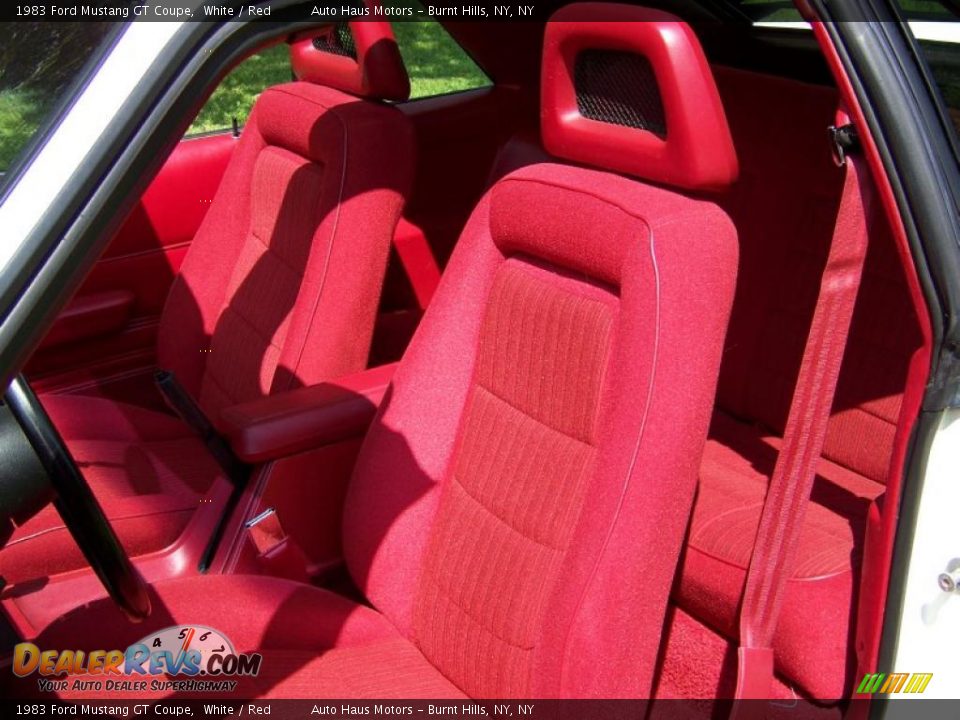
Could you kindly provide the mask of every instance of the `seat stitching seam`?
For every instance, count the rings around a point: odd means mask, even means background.
[[[526,646],[515,642],[503,637],[469,611],[460,603],[455,599],[449,589],[444,585],[435,577],[436,573],[431,573],[428,579],[437,589],[441,591],[445,599],[462,612],[464,616],[480,628],[505,644],[520,650],[529,651],[533,649],[534,645]]]
[[[251,229],[250,233],[253,238],[257,240],[264,249],[266,254],[268,254],[276,260],[281,266],[302,279],[305,273],[300,268],[296,268],[285,260],[278,252],[259,235],[257,231]]]
[[[238,402],[231,391],[228,390],[218,379],[215,373],[207,372],[204,376],[204,380],[208,379],[212,381],[219,391],[229,400],[231,404],[235,404]]]
[[[654,391],[658,366],[661,324],[661,282],[653,229],[646,222],[648,246],[652,266],[655,290],[654,346],[652,353],[651,369],[643,412],[633,451],[627,471],[623,481],[615,512],[587,580],[584,584],[565,636],[562,657],[560,684],[562,686],[570,648],[570,637],[586,598],[587,592],[598,572],[600,564],[612,537],[615,526],[623,508],[628,487],[639,457],[639,450],[642,443]]]
[[[277,350],[282,352],[282,348],[274,342],[272,337],[267,337],[266,333],[257,328],[247,317],[232,305],[228,304],[224,309],[224,313],[229,312],[234,316],[241,320],[244,325],[256,335],[259,340],[266,341],[268,345]]]
[[[297,356],[287,382],[287,389],[291,387],[304,355],[309,338],[316,320],[317,310],[324,293],[330,263],[337,236],[343,200],[343,195],[346,182],[348,163],[349,133],[347,124],[338,113],[331,111],[340,124],[343,132],[343,147],[341,175],[333,224],[318,288],[312,305],[310,319],[307,327]]]
[[[556,553],[562,552],[565,548],[555,546],[532,537],[522,531],[492,509],[486,504],[478,498],[472,494],[454,471],[452,478],[463,491],[465,495],[469,498],[477,505],[500,523],[524,539],[539,546]]]
[[[548,423],[536,417],[513,403],[488,387],[478,380],[476,386],[517,412],[535,422],[539,425],[560,435],[568,439],[589,447],[594,447],[594,445],[588,441],[577,437],[570,433],[555,427]]]
[[[596,193],[554,181],[549,181],[537,178],[515,177],[507,177],[500,181],[502,185],[511,182],[537,184],[553,188],[569,191],[573,193],[591,197],[607,205],[620,211],[629,216],[642,222],[650,228],[650,224],[646,216],[637,213],[610,199]],[[661,226],[671,221],[671,218],[666,218],[657,224]],[[684,213],[695,217],[697,213]]]

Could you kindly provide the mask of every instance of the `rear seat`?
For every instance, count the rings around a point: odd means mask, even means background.
[[[675,601],[682,610],[735,642],[740,600],[769,477],[775,463],[831,234],[843,175],[834,167],[825,135],[837,103],[834,91],[740,71],[718,70],[717,77],[740,158],[742,178],[723,203],[737,225],[742,248],[738,289],[721,372],[716,409],[701,469],[700,484]],[[811,697],[841,698],[850,686],[852,621],[867,511],[883,494],[908,364],[921,339],[893,242],[881,217],[872,222],[871,245],[830,426],[775,642],[777,672]]]
[[[658,698],[691,691],[703,697],[734,692],[740,600],[767,486],[776,460],[833,229],[843,179],[830,154],[825,128],[833,122],[838,100],[835,90],[728,68],[714,68],[739,157],[741,178],[720,201],[738,227],[741,250],[737,293],[727,337],[715,411],[702,462],[700,482],[668,632]],[[816,698],[837,699],[849,691],[852,670],[851,634],[866,518],[871,503],[882,501],[908,364],[922,339],[893,242],[880,215],[873,218],[870,248],[830,426],[775,642],[779,690],[788,694],[788,685]],[[547,157],[534,138],[518,136],[503,149],[492,168],[491,182],[519,166]],[[721,668],[709,658],[724,656]],[[706,651],[704,636],[713,635]]]

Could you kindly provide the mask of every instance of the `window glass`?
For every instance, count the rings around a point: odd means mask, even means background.
[[[70,85],[117,24],[110,22],[0,22],[0,173],[6,172],[46,118],[51,115]]]
[[[188,130],[188,135],[221,130],[231,127],[234,117],[241,125],[245,122],[258,95],[268,87],[290,81],[292,76],[289,58],[289,50],[287,44],[281,44],[269,48],[246,59],[229,73],[212,94]]]
[[[918,41],[947,106],[954,125],[960,132],[960,3],[955,0],[899,0],[899,8]],[[791,27],[808,25],[798,22],[803,19],[791,3],[779,0],[728,0],[755,23],[786,23]]]
[[[956,16],[954,11],[950,9],[947,5],[957,6],[952,0],[943,3],[939,0],[899,0],[900,11],[909,20],[955,20]]]
[[[952,0],[899,0],[900,10],[909,23],[941,93],[955,127],[960,131],[960,27],[959,6]]]
[[[411,100],[488,86],[492,83],[467,54],[435,20],[393,22],[393,29],[411,81]],[[189,129],[188,135],[221,130],[231,127],[233,118],[243,125],[257,96],[267,87],[289,81],[292,77],[287,44],[282,44],[253,55],[235,68],[212,94]],[[413,0],[399,0],[415,10],[421,7]]]
[[[919,40],[920,46],[942,95],[953,123],[960,133],[960,43]]]
[[[453,39],[439,23],[433,20],[395,21],[392,25],[411,83],[411,100],[490,86],[491,81],[472,59]],[[411,7],[415,14],[424,7],[414,0],[401,0],[391,4]]]
[[[795,22],[803,19],[791,0],[733,0],[733,2],[741,12],[754,22]]]
[[[785,22],[802,21],[802,16],[790,0],[727,0],[751,20],[755,22]],[[906,18],[910,20],[948,20],[954,17],[952,12],[946,5],[954,3],[954,0],[899,0],[900,9]]]

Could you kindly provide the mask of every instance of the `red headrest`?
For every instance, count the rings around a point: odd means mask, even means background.
[[[605,3],[583,3],[566,6],[552,16],[546,29],[542,70],[541,123],[545,148],[553,155],[669,185],[696,190],[722,188],[737,179],[738,165],[726,118],[709,65],[691,28],[673,15],[647,8]]]
[[[320,31],[311,31],[298,36],[290,44],[291,62],[294,73],[301,80],[332,87],[351,94],[368,98],[399,101],[409,99],[410,87],[409,79],[389,22],[365,19],[352,22],[329,26]],[[377,0],[364,0],[370,17],[381,4]]]

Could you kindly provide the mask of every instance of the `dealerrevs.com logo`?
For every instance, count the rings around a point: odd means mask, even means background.
[[[31,643],[21,643],[15,646],[12,670],[17,677],[25,678],[36,674],[40,691],[51,692],[70,690],[77,691],[132,692],[156,691],[191,692],[231,692],[236,688],[237,680],[233,678],[258,676],[263,658],[259,653],[237,653],[229,639],[222,633],[210,627],[178,625],[169,627],[147,636],[123,650],[44,650]]]

